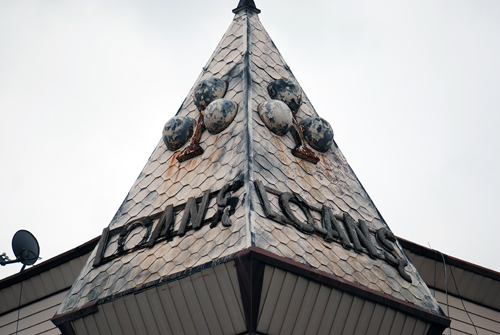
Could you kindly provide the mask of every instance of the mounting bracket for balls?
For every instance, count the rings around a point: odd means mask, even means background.
[[[177,158],[178,162],[182,162],[203,154],[204,150],[199,144],[203,133],[206,128],[204,122],[204,114],[208,105],[213,101],[224,97],[227,89],[227,85],[225,81],[217,78],[211,78],[200,81],[194,89],[194,102],[200,113],[195,129],[188,146],[182,150]]]
[[[293,126],[290,131],[295,142],[296,146],[292,151],[292,154],[297,157],[308,161],[314,164],[318,164],[319,160],[318,156],[308,147],[304,139],[302,127],[298,123],[295,111],[293,114]]]
[[[204,109],[200,113],[194,132],[193,136],[191,138],[189,145],[185,148],[182,151],[177,158],[178,162],[182,162],[203,154],[204,150],[199,144],[202,135],[205,129],[204,122]]]
[[[296,146],[292,151],[292,154],[297,157],[315,164],[319,163],[319,158],[307,145],[304,139],[303,130],[299,124],[296,115],[302,103],[302,93],[300,87],[293,81],[285,78],[281,78],[270,83],[268,87],[268,93],[272,99],[283,101],[288,106],[292,112],[293,124],[290,128],[290,131],[295,142]]]

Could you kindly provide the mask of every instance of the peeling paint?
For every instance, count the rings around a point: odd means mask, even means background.
[[[210,103],[206,109],[204,116],[204,123],[206,128],[211,134],[215,134],[219,133],[228,127],[234,119],[237,113],[238,108],[237,104],[230,100],[221,98],[214,101]]]
[[[223,98],[226,92],[227,86],[226,82],[220,79],[216,78],[209,78],[199,82],[194,91],[194,102],[197,108],[201,111],[207,108],[208,105],[213,101],[218,99]]]
[[[293,124],[292,112],[288,106],[283,102],[279,100],[268,100],[259,105],[258,109],[260,117],[269,130],[277,135],[281,136],[285,135]]]
[[[308,143],[312,147],[316,150],[322,152],[328,151],[332,143],[333,139],[333,131],[329,123],[325,120],[319,117],[312,117],[303,120],[300,125],[303,131],[304,138]]]
[[[193,134],[196,121],[186,116],[175,116],[166,123],[163,130],[163,140],[169,150],[174,151],[180,148],[187,143]]]
[[[281,78],[270,83],[268,87],[268,92],[272,99],[280,100],[287,104],[294,113],[298,111],[302,103],[302,93],[300,88],[298,84],[291,80],[285,78]]]

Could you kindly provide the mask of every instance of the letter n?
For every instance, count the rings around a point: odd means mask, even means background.
[[[346,234],[336,219],[330,208],[323,204],[322,210],[322,214],[321,221],[324,229],[326,229],[328,233],[325,237],[325,240],[328,242],[333,240],[334,237],[340,240],[341,244],[344,248],[349,250],[352,247]]]
[[[158,238],[163,236],[167,236],[169,232],[171,232],[173,228],[174,222],[174,210],[173,205],[168,205],[159,220],[149,240],[145,246],[149,248],[153,246]]]
[[[362,252],[363,250],[361,243],[365,247],[369,254],[374,259],[378,257],[378,253],[372,242],[370,237],[370,233],[363,220],[359,220],[359,227],[354,220],[348,213],[344,213],[344,220],[346,228],[350,237],[354,245],[354,249],[358,252]]]
[[[192,227],[196,230],[201,228],[201,224],[205,216],[208,205],[210,191],[206,190],[203,194],[200,206],[198,207],[196,203],[196,199],[192,197],[188,199],[181,222],[179,227],[178,234],[180,236],[184,236],[186,231],[187,226],[190,221],[192,222]]]

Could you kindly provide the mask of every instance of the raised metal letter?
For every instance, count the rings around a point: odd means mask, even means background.
[[[311,233],[315,232],[314,224],[312,220],[313,220],[308,208],[301,202],[297,199],[295,195],[289,192],[284,192],[279,198],[279,203],[281,208],[283,212],[286,216],[293,224],[296,228],[306,233]],[[290,207],[289,203],[292,199],[296,201],[305,214],[307,218],[308,223],[306,224],[302,223],[294,214]]]
[[[330,242],[335,238],[339,239],[341,244],[344,248],[348,250],[352,248],[351,244],[348,237],[336,219],[330,208],[323,204],[322,211],[322,224],[324,228],[329,232],[325,237],[325,241]]]
[[[173,230],[174,220],[174,212],[173,205],[168,205],[159,220],[157,225],[152,233],[151,237],[146,245],[149,248],[153,246],[156,242],[159,237],[166,236]]]
[[[344,213],[344,219],[345,225],[352,242],[354,245],[354,249],[358,252],[362,252],[363,248],[361,244],[365,247],[369,254],[374,259],[378,257],[378,253],[373,244],[370,238],[370,234],[363,220],[359,220],[359,227],[354,220],[348,213]]]
[[[203,193],[203,197],[199,208],[197,208],[196,199],[192,197],[188,199],[181,222],[179,228],[178,232],[178,236],[184,236],[188,224],[191,219],[192,223],[192,227],[196,230],[201,228],[201,224],[205,216],[208,205],[210,191],[207,190]]]

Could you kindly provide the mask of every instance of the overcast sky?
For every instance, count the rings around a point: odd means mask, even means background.
[[[319,114],[331,123],[336,141],[361,182],[396,235],[476,264],[500,271],[500,204],[500,0],[378,0],[309,0],[256,0],[262,22]],[[149,0],[23,1],[2,0],[0,5],[0,251],[13,257],[10,240],[18,229],[28,229],[37,237],[41,247],[41,257],[45,260],[98,236],[109,223],[158,142],[164,123],[174,115],[231,22],[238,0],[190,1]],[[0,268],[0,278],[20,271],[20,264]]]

